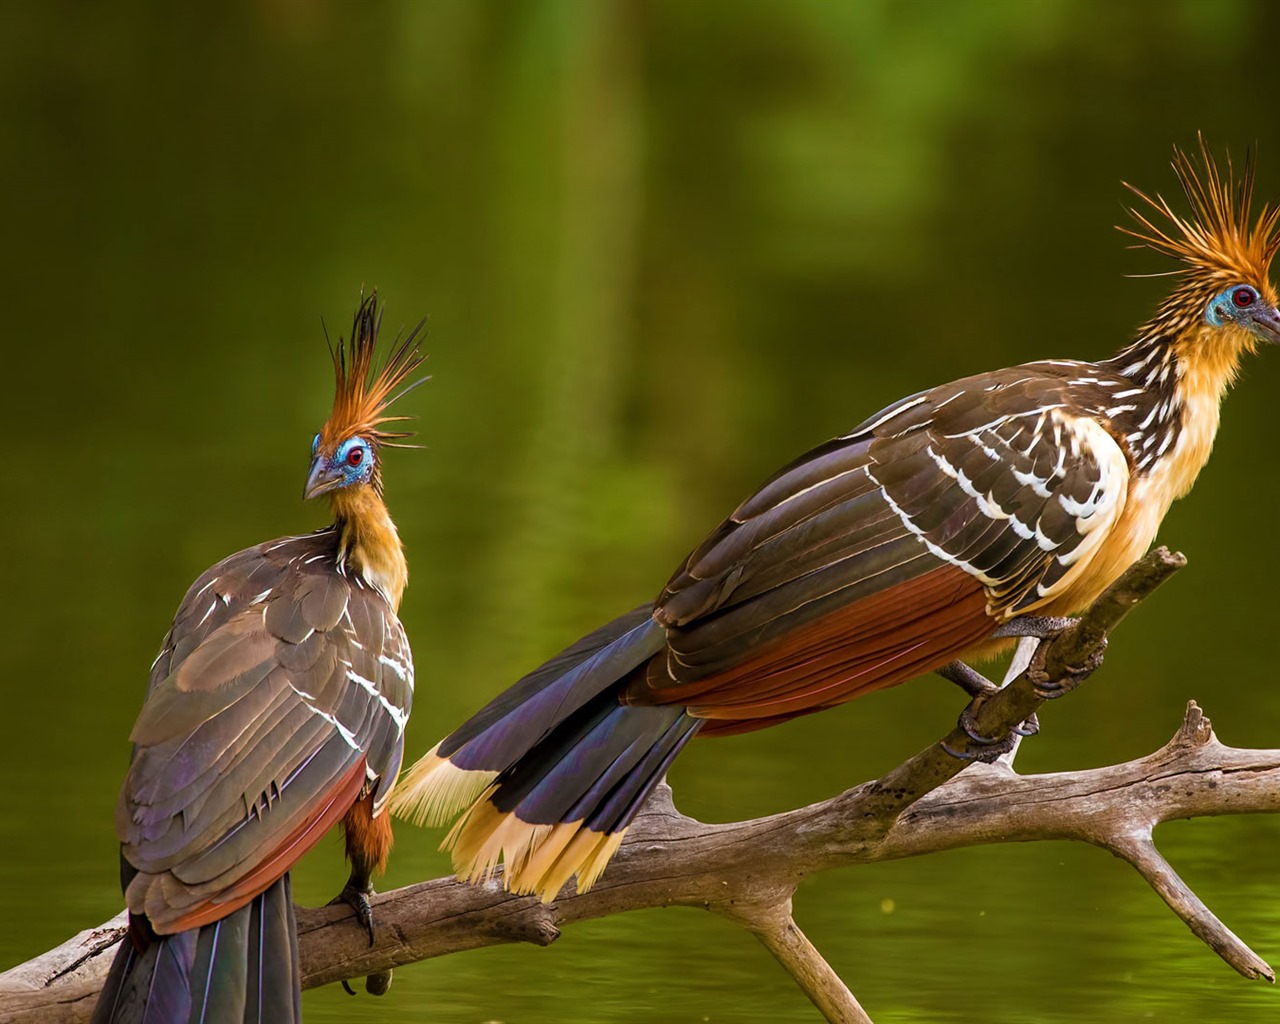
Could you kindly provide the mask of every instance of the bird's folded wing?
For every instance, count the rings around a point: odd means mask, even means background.
[[[136,749],[116,812],[124,859],[137,873],[126,890],[130,910],[146,913],[157,931],[180,930],[224,915],[269,885],[341,818],[367,786],[374,791],[376,808],[386,799],[401,762],[404,726],[412,698],[412,665],[403,629],[382,596],[357,578],[338,572],[334,537],[326,532],[274,542],[231,556],[197,580],[184,600],[153,674],[148,696],[131,736]]]
[[[658,601],[654,617],[669,630],[669,656],[651,665],[645,683],[653,699],[690,701],[697,713],[715,717],[787,716],[844,701],[861,689],[897,682],[971,646],[989,633],[998,619],[1034,607],[1067,587],[1113,527],[1127,495],[1128,464],[1122,449],[1091,410],[1065,398],[1063,374],[1034,363],[948,385],[901,401],[851,432],[811,451],[773,477],[707,539],[668,584]]]

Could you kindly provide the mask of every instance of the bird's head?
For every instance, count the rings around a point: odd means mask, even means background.
[[[402,443],[412,433],[385,429],[386,424],[404,420],[409,417],[387,415],[386,410],[403,395],[425,381],[426,377],[407,382],[425,358],[417,348],[424,322],[420,322],[404,339],[398,341],[380,368],[375,365],[375,352],[381,318],[376,292],[363,299],[356,313],[349,342],[341,339],[332,351],[335,374],[335,400],[332,413],[312,442],[311,463],[304,491],[304,499],[328,495],[355,494],[368,487],[381,494],[381,450],[385,447],[413,447]]]
[[[1254,167],[1249,155],[1238,178],[1228,156],[1225,175],[1220,171],[1201,137],[1198,160],[1176,148],[1172,166],[1192,212],[1188,218],[1178,214],[1160,194],[1152,198],[1132,186],[1127,186],[1142,202],[1130,212],[1137,226],[1120,228],[1144,246],[1178,259],[1183,267],[1170,273],[1181,278],[1148,327],[1176,337],[1185,357],[1220,356],[1232,361],[1242,352],[1254,350],[1258,342],[1280,343],[1280,312],[1277,308],[1277,293],[1269,278],[1269,267],[1280,245],[1280,209],[1264,205],[1254,218],[1251,213]]]

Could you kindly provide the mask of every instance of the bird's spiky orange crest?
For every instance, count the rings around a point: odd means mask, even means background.
[[[333,448],[356,434],[377,444],[396,446],[396,441],[412,436],[411,432],[384,429],[386,424],[403,421],[411,417],[386,415],[391,404],[428,378],[405,383],[426,359],[417,346],[426,320],[418,323],[409,334],[397,343],[381,366],[376,366],[375,353],[382,315],[375,292],[362,299],[354,318],[350,340],[340,340],[332,352],[335,375],[335,399],[332,413],[320,431],[320,448]]]
[[[1154,198],[1125,183],[1144,204],[1128,210],[1138,226],[1119,228],[1145,246],[1184,262],[1186,274],[1221,279],[1266,281],[1269,266],[1280,247],[1280,210],[1265,204],[1251,223],[1251,212],[1254,171],[1252,156],[1247,154],[1241,174],[1236,176],[1228,153],[1225,176],[1220,172],[1202,135],[1199,139],[1199,159],[1175,147],[1172,166],[1193,213],[1191,217],[1179,216],[1159,193]]]

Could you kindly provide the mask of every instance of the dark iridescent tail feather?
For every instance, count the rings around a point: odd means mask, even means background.
[[[665,646],[665,634],[646,605],[593,632],[503,693],[419,761],[404,777],[391,801],[393,812],[438,825],[463,812],[446,839],[459,875],[474,882],[492,875],[500,859],[504,862],[504,885],[517,892],[534,892],[549,901],[572,875],[577,874],[579,892],[592,884],[619,845],[626,828],[672,760],[701,724],[678,706],[630,706],[619,702],[625,679]]]
[[[92,1018],[92,1024],[271,1024],[300,1021],[300,976],[296,929],[288,873],[266,891],[226,917],[201,928],[153,939],[140,951],[130,935],[125,938],[115,958]]]

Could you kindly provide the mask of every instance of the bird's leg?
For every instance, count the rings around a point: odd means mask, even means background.
[[[973,699],[989,696],[1000,689],[982,674],[962,661],[955,660],[937,669],[935,673],[944,679],[957,685]]]
[[[976,710],[1000,688],[966,663],[956,660],[938,669],[937,674],[962,688],[972,699],[959,716],[958,725],[980,750],[974,751],[957,751],[943,744],[948,753],[965,760],[975,760],[990,764],[1014,748],[1018,737],[1033,735],[1038,731],[1038,722],[1034,714],[1003,737],[988,737],[978,730],[974,716]]]
[[[1043,647],[1038,646],[1025,668],[1028,678],[1033,684],[1037,695],[1046,700],[1060,697],[1074,689],[1094,672],[1102,664],[1106,643],[1105,639],[1089,657],[1084,665],[1067,667],[1065,675],[1059,679],[1050,680],[1043,670],[1043,659],[1038,657]],[[1076,622],[1074,618],[1031,616],[1019,616],[1001,625],[992,635],[997,638],[1012,637],[1026,638],[1031,636],[1041,641],[1053,638]]]
[[[347,856],[352,866],[350,877],[342,890],[330,905],[343,903],[351,907],[358,921],[368,933],[370,947],[374,945],[375,937],[373,917],[370,900],[375,893],[372,881],[373,872],[382,870],[391,844],[389,817],[385,812],[376,818],[373,815],[371,790],[363,793],[343,820]],[[392,977],[392,970],[366,976],[365,989],[371,995],[382,995],[390,988]],[[355,993],[345,979],[342,986],[350,995]]]
[[[1071,617],[1023,615],[1011,619],[1000,625],[991,635],[993,639],[1032,637],[1041,640],[1051,639],[1073,625],[1077,620]]]

